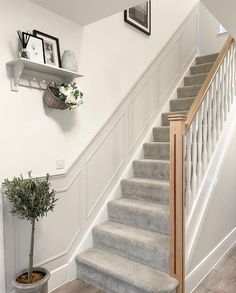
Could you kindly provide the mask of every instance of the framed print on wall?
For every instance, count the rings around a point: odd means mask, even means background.
[[[60,52],[59,39],[57,38],[44,33],[36,30],[33,31],[34,36],[38,37],[43,39],[44,47],[45,60],[45,64],[52,65],[52,66],[61,67],[61,59]]]
[[[148,35],[151,35],[151,1],[147,1],[147,2],[138,5],[128,9],[124,11],[124,18],[125,22],[126,22],[138,29]]]
[[[43,39],[37,37],[24,32],[22,34],[24,39],[26,35],[27,36],[29,37],[29,40],[26,47],[26,50],[29,55],[29,60],[31,60],[31,61],[43,64],[45,63],[45,59],[44,50]]]

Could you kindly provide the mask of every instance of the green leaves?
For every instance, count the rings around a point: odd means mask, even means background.
[[[26,219],[32,223],[35,219],[37,221],[47,215],[48,211],[53,211],[56,201],[56,194],[55,190],[50,190],[49,174],[46,175],[46,179],[32,178],[31,176],[31,172],[28,172],[29,178],[24,179],[22,175],[19,177],[14,177],[12,181],[10,181],[7,179],[4,181],[6,189],[4,193],[12,204],[12,208],[11,213],[17,216],[21,219]]]

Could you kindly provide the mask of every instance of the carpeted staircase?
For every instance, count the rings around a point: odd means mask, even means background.
[[[162,126],[153,128],[153,142],[143,144],[144,158],[133,162],[133,178],[121,180],[121,197],[108,203],[108,210],[109,220],[93,228],[93,237],[94,247],[88,250],[77,257],[78,278],[108,293],[177,293],[178,281],[169,276],[169,205],[169,126],[168,115],[173,112],[187,113],[207,76],[218,54],[196,57],[196,64],[190,68],[190,75],[184,78],[184,87],[178,88],[177,93],[178,98],[170,101],[170,113],[162,113]]]

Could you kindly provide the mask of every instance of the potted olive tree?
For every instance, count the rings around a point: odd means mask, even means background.
[[[47,215],[48,211],[53,211],[55,204],[57,200],[55,196],[56,192],[50,188],[49,176],[48,173],[45,179],[33,178],[30,171],[29,174],[28,172],[29,178],[24,179],[22,175],[19,177],[14,177],[12,181],[5,179],[5,184],[4,193],[10,202],[12,207],[10,212],[14,215],[19,217],[20,219],[29,221],[31,225],[31,238],[30,247],[28,268],[18,273],[13,280],[13,285],[17,293],[31,293],[35,292],[40,293],[48,293],[48,282],[50,275],[49,271],[47,269],[38,267],[33,267],[34,253],[34,244],[35,226],[38,220]]]

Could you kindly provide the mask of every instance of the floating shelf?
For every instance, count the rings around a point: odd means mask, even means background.
[[[49,65],[33,62],[27,59],[19,58],[14,60],[7,63],[7,67],[9,76],[11,80],[11,87],[12,91],[18,91],[18,86],[26,86],[40,89],[44,90],[47,86],[48,83],[55,82],[59,83],[64,82],[71,83],[74,79],[84,76],[75,72]]]

